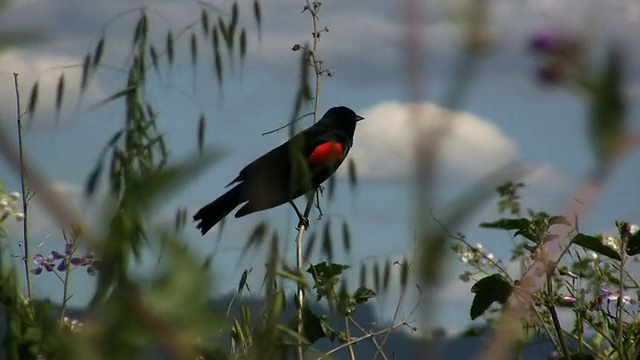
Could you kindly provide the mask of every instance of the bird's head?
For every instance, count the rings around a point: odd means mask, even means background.
[[[362,120],[365,118],[357,114],[349,108],[344,106],[340,106],[338,107],[334,107],[328,110],[319,122],[321,122],[328,126],[338,129],[342,129],[353,134],[357,122]]]

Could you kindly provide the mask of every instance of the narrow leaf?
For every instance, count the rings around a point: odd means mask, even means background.
[[[328,220],[324,227],[323,234],[323,241],[322,245],[323,253],[327,258],[330,261],[334,260],[333,259],[333,251],[331,241],[330,227],[330,223]]]
[[[348,173],[349,183],[352,189],[357,185],[357,170],[355,161],[351,157],[348,162]]]
[[[81,94],[84,93],[85,89],[86,89],[88,84],[89,74],[91,70],[90,68],[91,60],[91,55],[87,54],[84,59],[82,70],[81,81],[80,89]]]
[[[239,14],[237,1],[233,3],[232,8],[231,23],[230,27],[235,28],[238,22]]]
[[[389,286],[390,282],[391,268],[391,262],[386,260],[383,275],[383,285],[382,285],[384,290],[387,290]]]
[[[92,110],[98,107],[117,99],[121,97],[126,96],[133,92],[137,90],[138,86],[132,86],[117,92],[116,93],[101,101],[95,105],[91,108]]]
[[[204,114],[203,113],[200,117],[198,127],[198,149],[201,155],[203,153],[204,147],[205,128],[206,122]]]
[[[223,81],[222,66],[222,61],[221,56],[219,51],[215,51],[214,58],[215,67],[216,75],[219,85],[221,85]]]
[[[56,93],[56,98],[55,102],[56,110],[56,117],[58,117],[61,107],[64,94],[65,85],[64,74],[61,74],[58,81]]]
[[[239,37],[240,51],[240,59],[243,61],[246,55],[247,46],[247,42],[246,33],[244,29],[242,29],[242,30]]]
[[[103,168],[103,162],[101,159],[96,165],[94,169],[89,175],[86,182],[85,187],[85,196],[89,198],[94,194],[98,184]]]
[[[197,61],[197,51],[198,53],[197,44],[197,38],[194,32],[191,33],[190,42],[190,50],[192,66],[195,68]]]
[[[258,33],[261,34],[261,25],[262,21],[261,8],[258,0],[254,0],[253,6],[254,18],[255,18],[258,30]]]
[[[621,56],[617,49],[611,49],[607,55],[606,62],[603,66],[599,75],[599,79],[595,83],[592,90],[591,113],[591,122],[590,127],[593,144],[599,161],[609,161],[612,157],[616,155],[620,146],[620,139],[624,133],[626,108],[623,91],[623,66]]]
[[[168,61],[170,66],[174,65],[173,64],[174,56],[174,43],[173,36],[171,31],[167,34],[166,43],[166,49]]]
[[[96,45],[93,56],[92,68],[95,70],[99,64],[102,58],[104,51],[105,40],[104,35],[100,38],[100,39]]]
[[[35,112],[38,98],[39,90],[39,83],[37,80],[33,85],[31,91],[27,110],[30,116],[33,116],[34,112]]]
[[[379,266],[377,262],[374,263],[373,274],[374,284],[374,288],[378,293],[380,289],[380,271]]]
[[[487,228],[491,228],[509,230],[521,230],[529,228],[530,221],[525,218],[515,218],[511,219],[503,218],[493,222],[489,222],[481,223],[479,227]]]
[[[407,257],[405,257],[402,262],[401,266],[400,279],[400,284],[403,291],[406,289],[408,281],[409,271],[409,265]]]
[[[201,20],[202,30],[205,36],[208,36],[210,28],[210,24],[208,12],[204,9],[203,8],[201,15]]]
[[[151,58],[152,64],[152,65],[156,71],[156,73],[159,69],[158,55],[156,50],[154,46],[152,44],[149,49],[149,53]]]
[[[343,221],[342,233],[343,237],[343,247],[346,253],[350,253],[351,247],[351,235],[348,223],[345,221]]]
[[[245,288],[248,276],[248,270],[245,269],[242,274],[241,277],[238,287],[237,293],[237,297],[241,295],[244,288]]]
[[[572,239],[572,243],[580,246],[595,252],[601,255],[620,261],[621,257],[619,253],[610,247],[603,244],[599,238],[579,233]]]

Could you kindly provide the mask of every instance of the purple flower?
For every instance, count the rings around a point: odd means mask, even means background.
[[[560,299],[559,304],[560,306],[567,307],[572,307],[576,304],[577,300],[575,297],[571,296],[562,296]]]
[[[539,31],[532,36],[529,42],[529,48],[533,51],[537,53],[550,53],[557,49],[559,41],[559,37],[553,32],[546,30],[542,30],[544,31]]]
[[[604,301],[605,298],[608,302],[616,301],[620,298],[621,292],[621,291],[616,292],[612,292],[607,289],[603,287],[600,288],[600,293],[601,297]],[[634,298],[630,295],[622,295],[621,299],[624,304],[633,304],[637,303],[637,299]]]
[[[70,262],[75,266],[87,266],[87,270],[86,270],[89,275],[94,276],[98,269],[100,264],[100,260],[96,259],[92,253],[89,253],[82,257],[75,257],[71,258]]]
[[[559,64],[550,62],[541,66],[537,69],[536,76],[540,82],[549,85],[555,85],[559,83],[563,80],[564,74],[563,67]]]
[[[42,254],[38,254],[34,256],[33,260],[38,266],[37,268],[30,270],[33,274],[37,275],[41,273],[43,268],[48,272],[49,272],[53,271],[55,264],[54,259],[55,261],[53,254],[52,254],[45,258]]]

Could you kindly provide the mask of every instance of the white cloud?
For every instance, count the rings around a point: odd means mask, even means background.
[[[414,120],[410,111],[412,104],[396,102],[384,102],[361,112],[366,119],[360,123],[356,131],[352,155],[357,163],[360,176],[370,178],[392,178],[405,177],[411,170],[414,145],[414,134],[416,123],[432,134],[445,122],[449,123],[449,131],[441,135],[441,145],[440,170],[444,170],[446,174],[465,177],[480,177],[518,158],[518,150],[516,144],[496,126],[487,120],[478,117],[470,113],[448,110],[427,102],[418,105],[423,118]]]

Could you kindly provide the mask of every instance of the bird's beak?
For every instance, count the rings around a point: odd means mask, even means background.
[[[356,122],[366,119],[364,117],[356,114]]]

